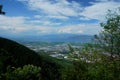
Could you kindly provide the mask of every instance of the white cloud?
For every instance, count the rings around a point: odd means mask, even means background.
[[[113,0],[95,0],[98,1],[105,2],[108,1],[106,2],[111,1],[115,1]]]
[[[35,25],[39,26],[37,25],[41,26],[39,25],[44,26],[52,26],[52,27],[61,25],[61,23],[59,22],[52,22],[49,20],[30,20],[29,23],[30,23],[29,26],[30,24],[35,26]]]
[[[59,16],[58,17],[62,15],[63,16],[78,16],[78,11],[80,11],[82,9],[80,5],[81,4],[77,4],[79,3],[73,1],[72,3],[71,3],[66,0],[54,0],[56,1],[50,0],[17,0],[19,1],[26,2],[29,7],[29,9],[35,10],[39,12],[42,12],[47,14],[57,16],[55,17]]]
[[[37,25],[33,24],[36,22],[32,22],[34,23],[28,21],[28,22],[26,21],[28,20],[24,17],[14,17],[0,16],[0,23],[1,21],[0,26],[0,32],[1,30],[6,31],[8,31],[14,34],[15,33],[21,33],[29,31],[33,32],[34,31],[39,34],[43,34],[58,33],[64,33],[79,34],[94,34],[98,33],[98,32],[100,29],[98,24],[91,24],[93,23],[89,24],[74,24],[58,27],[48,26],[46,25],[52,24],[54,23],[52,23],[48,21],[49,22],[44,22],[44,26],[43,24],[41,25]],[[28,23],[29,24],[25,24],[27,23]],[[40,22],[39,20],[38,22]],[[57,26],[57,23],[56,24]]]
[[[34,29],[35,29],[39,32],[36,33],[41,34],[51,34],[56,33],[61,34],[61,33],[65,34],[63,33],[72,34],[82,34],[91,35],[96,34],[101,30],[99,25],[97,24],[77,24],[73,25],[59,27],[55,27],[41,26],[35,26]]]
[[[41,26],[34,26],[34,30],[36,30],[38,34],[45,34],[52,33],[54,28],[53,27]]]
[[[39,19],[48,19],[49,18],[54,19],[67,20],[69,19],[69,17],[60,15],[50,15],[44,16],[38,15],[34,15],[34,18]]]
[[[37,11],[38,13],[37,15],[33,15],[31,16],[35,16],[30,18],[21,16],[13,17],[4,16],[0,16],[0,31],[7,31],[15,33],[20,33],[29,31],[33,32],[34,31],[39,34],[54,33],[64,33],[81,34],[94,34],[98,33],[99,30],[101,30],[99,23],[94,23],[90,22],[85,24],[86,23],[81,23],[81,22],[76,24],[72,23],[71,24],[73,18],[69,18],[73,16],[76,22],[78,17],[79,20],[85,20],[83,21],[95,19],[98,20],[103,21],[105,17],[105,15],[108,9],[113,9],[119,7],[120,7],[119,2],[116,2],[112,0],[96,0],[96,2],[92,2],[91,5],[84,7],[83,5],[82,7],[80,3],[74,1],[70,2],[69,2],[66,0],[30,0],[17,0],[24,3],[29,7],[29,9]],[[53,19],[60,19],[59,21],[51,20]],[[70,24],[72,25],[69,25]],[[63,25],[65,26],[62,26]]]
[[[83,33],[83,30],[81,26],[77,25],[72,25],[68,26],[65,26],[61,28],[58,29],[58,33],[68,33],[75,34],[79,34]]]
[[[105,19],[105,16],[108,10],[112,10],[116,8],[120,7],[120,3],[111,1],[104,0],[107,2],[100,2],[92,3],[92,5],[90,6],[85,7],[85,9],[83,10],[84,11],[79,14],[87,18],[92,19],[96,19],[102,21]]]
[[[64,20],[69,19],[67,16],[63,16],[60,15],[56,16],[48,16],[48,18],[52,18]]]
[[[78,34],[85,34],[89,35],[93,34],[97,34],[101,29],[99,25],[100,24],[95,23],[93,24],[78,24],[66,26],[63,27],[58,29],[58,33],[65,33]]]
[[[120,5],[120,3],[115,1],[116,0],[96,0],[96,2],[89,2],[92,4],[89,6],[85,6],[87,7],[81,6],[81,4],[79,3],[74,1],[70,2],[69,2],[66,0],[19,0],[17,1],[26,2],[25,4],[29,7],[29,9],[38,11],[39,12],[48,15],[43,17],[51,18],[62,19],[62,20],[67,19],[69,19],[69,16],[76,17],[80,18],[80,20],[86,20],[95,19],[100,20],[100,21],[105,19],[105,15],[106,15],[108,9],[114,9],[118,7],[120,7],[119,3]],[[37,15],[36,17],[38,17]]]
[[[5,30],[9,32],[17,33],[27,30],[26,26],[25,28],[26,24],[24,23],[26,18],[21,16],[19,17],[10,17],[4,16],[0,16],[0,30],[4,30],[3,31]]]
[[[78,19],[82,20],[87,21],[85,20],[90,20],[90,18],[86,17],[81,17]]]

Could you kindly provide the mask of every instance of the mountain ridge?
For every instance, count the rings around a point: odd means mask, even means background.
[[[71,34],[49,34],[45,35],[31,35],[23,36],[11,37],[7,37],[9,38],[16,41],[22,41],[20,40],[24,41],[31,42],[29,41],[34,42],[74,42],[87,43],[92,42],[93,36],[91,35],[85,35]]]

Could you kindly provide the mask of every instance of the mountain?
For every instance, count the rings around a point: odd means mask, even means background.
[[[0,36],[0,64],[2,67],[1,69],[0,67],[0,72],[4,72],[6,71],[8,66],[18,67],[22,67],[23,65],[32,64],[38,66],[42,67],[41,68],[41,72],[42,78],[44,80],[60,80],[59,77],[60,77],[60,73],[59,70],[63,68],[66,64],[70,64],[67,62],[58,60],[58,59],[50,57],[51,56],[41,55],[35,52],[20,44],[14,41],[8,39],[2,38]],[[2,58],[6,58],[4,59],[2,61]],[[41,54],[43,54],[42,51]]]
[[[92,42],[93,36],[91,35],[85,35],[71,34],[48,34],[44,35],[36,35],[22,36],[16,37],[18,36],[14,37],[9,37],[9,38],[19,42],[20,41],[24,41],[27,42],[25,41],[30,42],[28,41],[35,42],[41,42],[39,41],[44,42],[76,42],[85,43]]]

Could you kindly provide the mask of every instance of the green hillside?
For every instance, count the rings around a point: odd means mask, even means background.
[[[70,54],[68,55],[69,61],[64,60],[60,60],[49,56],[44,54],[43,52],[40,52],[40,54],[37,53],[18,43],[14,41],[3,38],[0,38],[0,80],[120,80],[120,62],[119,58],[112,59],[112,60],[107,56],[103,54],[100,54],[102,51],[94,47],[96,45],[89,44],[85,46],[80,50],[78,54],[75,54],[73,53],[77,51],[73,48],[69,46],[70,48]],[[92,52],[92,54],[87,54],[90,52]],[[88,62],[85,60],[88,60],[92,62]],[[81,59],[81,57],[84,57],[84,59]]]
[[[44,55],[41,53],[43,55],[38,54],[35,52],[20,44],[14,41],[8,39],[2,38],[0,38],[0,56],[1,54],[0,58],[1,56],[0,60],[1,64],[0,72],[3,73],[1,72],[6,72],[6,70],[8,66],[15,67],[21,67],[25,65],[32,64],[36,66],[40,66],[41,68],[41,76],[43,80],[60,80],[61,73],[60,72],[61,69],[65,68],[65,65],[69,65],[69,63],[64,61],[61,61],[55,58],[53,58],[49,56]]]

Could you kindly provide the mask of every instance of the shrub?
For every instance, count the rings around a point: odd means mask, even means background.
[[[4,80],[40,80],[40,72],[41,68],[33,65],[24,65],[23,68],[19,67],[17,68],[8,66],[7,71],[6,73],[1,74],[1,79]]]

